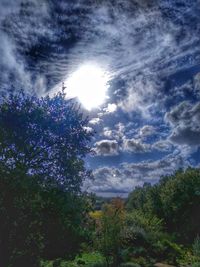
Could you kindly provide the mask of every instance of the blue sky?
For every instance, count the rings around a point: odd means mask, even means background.
[[[90,117],[89,127],[97,131],[92,143],[95,155],[86,157],[86,166],[93,169],[95,180],[86,182],[85,187],[101,195],[126,194],[136,186],[141,185],[145,182],[155,183],[160,176],[172,173],[176,169],[191,166],[200,167],[200,0],[154,0],[150,1],[144,0],[102,0],[94,1],[90,0],[60,1],[18,0],[12,1],[0,0],[0,70],[0,87],[2,91],[23,89],[30,93],[35,93],[41,96],[61,88],[61,84],[72,71],[82,65],[92,62],[108,70],[110,76],[108,86],[108,97],[102,105],[90,111],[83,111]]]

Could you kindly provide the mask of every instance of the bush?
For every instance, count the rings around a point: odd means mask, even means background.
[[[164,237],[164,238],[157,242],[157,244],[155,244],[155,252],[157,252],[158,261],[159,260],[168,260],[166,261],[170,264],[176,264],[178,260],[182,258],[185,253],[185,251],[182,246],[179,245],[175,243],[171,240],[167,239],[167,237]]]
[[[130,262],[126,262],[128,263],[123,263],[119,266],[122,267],[140,267],[140,265],[136,263]]]
[[[145,214],[140,211],[133,211],[135,212],[128,213],[126,217],[126,225],[124,233],[125,238],[126,242],[126,246],[130,247],[130,249],[125,253],[130,255],[129,256],[129,261],[131,257],[137,258],[141,256],[144,257],[151,257],[156,256],[157,253],[154,251],[156,250],[158,245],[157,244],[159,241],[162,235],[162,220],[158,219],[155,215]],[[127,260],[127,254],[123,259]]]
[[[144,229],[144,231],[155,234],[157,234],[161,232],[163,227],[162,226],[162,220],[158,218],[154,215],[147,213],[144,214],[143,212],[139,211],[134,211],[132,212],[127,214],[126,219],[127,225],[132,226],[139,227],[143,229]]]
[[[179,262],[180,265],[183,266],[188,266],[188,265],[192,267],[200,267],[200,239],[198,235],[196,239],[195,239],[191,250],[186,251],[185,253]]]
[[[80,256],[82,257],[78,257],[76,258],[76,262],[77,262],[81,260],[85,262],[85,266],[89,267],[93,267],[102,266],[102,264],[105,264],[105,261],[103,257],[100,253],[96,252],[92,252],[94,253],[85,253]]]
[[[197,238],[195,240],[192,249],[193,247],[193,252],[196,257],[200,259],[200,238],[198,235]]]
[[[87,267],[105,267],[105,263],[94,263],[89,266]]]
[[[95,252],[91,253],[84,253],[80,256],[78,256],[72,261],[65,261],[61,262],[60,267],[77,267],[81,266],[88,267],[105,267],[106,265],[104,257],[99,253],[98,252]]]
[[[53,267],[53,261],[41,261],[41,267]]]

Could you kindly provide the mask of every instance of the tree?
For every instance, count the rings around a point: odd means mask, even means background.
[[[88,172],[85,170],[83,158],[90,150],[88,146],[91,136],[85,127],[88,121],[87,118],[83,120],[83,115],[72,100],[65,101],[65,93],[59,93],[52,98],[48,96],[40,99],[33,96],[27,96],[22,92],[17,95],[10,95],[0,106],[0,153],[1,161],[8,169],[23,173],[23,174],[36,175],[38,180],[46,186],[60,186],[71,192],[79,192],[84,178],[88,177]]]
[[[169,176],[163,177],[160,180],[158,184],[151,186],[144,185],[143,187],[137,188],[130,194],[127,202],[127,206],[130,211],[136,209],[146,214],[148,213],[154,215],[163,220],[166,230],[170,233],[174,233],[179,240],[180,241],[192,243],[195,237],[200,234],[199,228],[200,220],[200,169],[188,168],[186,171],[180,170]]]
[[[41,228],[41,221],[40,217],[41,205],[38,185],[32,180],[24,176],[13,175],[5,171],[1,164],[0,171],[0,246],[0,252],[1,266],[23,266],[22,261],[32,267],[37,265],[42,247],[43,246],[42,241],[43,238]]]
[[[23,262],[30,267],[37,266],[39,257],[43,256],[47,258],[61,256],[65,253],[69,255],[75,250],[83,233],[81,228],[86,210],[81,191],[83,180],[90,177],[90,172],[85,169],[83,160],[86,154],[90,152],[89,144],[92,134],[86,128],[88,121],[83,115],[73,100],[65,100],[65,93],[59,93],[52,98],[48,96],[42,98],[26,95],[23,91],[18,94],[11,94],[0,102],[0,217],[0,253],[3,266],[10,264],[14,266],[23,266]]]
[[[141,187],[137,186],[129,195],[127,203],[126,207],[127,205],[128,210],[138,209],[144,212],[145,212],[147,207],[146,206],[148,201],[148,195],[152,187],[150,183],[144,183],[143,187]]]
[[[166,183],[160,189],[160,197],[162,201],[162,204],[164,216],[167,227],[170,232],[175,232],[180,240],[186,242],[193,242],[195,237],[200,234],[200,227],[199,229],[200,221],[200,169],[195,169],[189,168],[185,171],[177,171],[174,175],[170,176]]]
[[[112,200],[111,204],[106,204],[103,209],[100,220],[99,233],[99,246],[102,253],[105,257],[107,264],[107,266],[111,266],[115,267],[119,266],[120,260],[120,250],[122,247],[123,239],[122,232],[124,227],[125,217],[124,203],[123,202],[120,198],[117,198]]]

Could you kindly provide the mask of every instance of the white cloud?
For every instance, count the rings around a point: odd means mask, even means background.
[[[111,156],[118,155],[119,151],[119,146],[116,140],[102,140],[95,143],[94,151],[95,151],[97,156],[101,155],[102,156]]]
[[[194,89],[198,97],[200,97],[200,72],[198,73],[194,76],[193,85],[194,83]]]
[[[84,127],[84,128],[88,133],[93,132],[93,129],[90,127],[86,127],[88,126]]]
[[[89,122],[89,123],[94,125],[99,124],[102,120],[103,119],[97,118],[92,118]]]
[[[95,181],[87,181],[89,190],[96,192],[130,192],[136,186],[141,185],[145,182],[156,182],[161,176],[171,174],[179,168],[183,168],[189,165],[189,163],[179,155],[174,155],[172,154],[167,156],[162,159],[154,161],[143,161],[139,163],[122,163],[119,168],[115,167],[104,167],[96,169],[93,174],[94,174]]]
[[[153,148],[159,151],[167,152],[172,151],[173,147],[173,144],[170,142],[166,140],[161,140],[156,142],[152,145],[152,149]]]
[[[47,35],[47,30],[51,35],[52,31],[47,29],[43,19],[49,15],[46,2],[40,3],[36,0],[30,0],[25,3],[19,0],[13,1],[14,0],[9,1],[1,0],[0,19],[0,24],[1,28],[0,33],[0,54],[1,60],[0,64],[1,72],[1,82],[0,80],[1,90],[6,90],[11,88],[11,86],[15,89],[23,89],[28,92],[38,93],[40,96],[46,91],[46,80],[42,73],[32,73],[24,55],[31,47],[37,44],[41,36]],[[31,13],[31,16],[28,14]]]
[[[151,147],[149,144],[142,143],[141,140],[138,140],[133,138],[131,139],[124,139],[123,142],[123,151],[131,152],[136,153],[145,153],[150,151]]]
[[[112,131],[109,127],[105,127],[103,130],[102,135],[108,138],[114,138],[114,134],[115,136],[113,129]]]
[[[123,123],[119,123],[115,125],[116,126],[111,129],[110,127],[104,127],[102,132],[101,135],[108,138],[117,140],[118,141],[122,140],[125,136],[126,128]]]
[[[151,136],[156,133],[156,130],[154,126],[150,125],[146,125],[141,128],[139,130],[138,136],[143,139],[146,137]]]
[[[113,103],[111,104],[109,103],[105,109],[104,107],[104,111],[107,113],[112,113],[116,111],[117,109],[117,105]]]

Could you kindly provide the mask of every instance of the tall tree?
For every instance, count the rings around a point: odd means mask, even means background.
[[[119,198],[117,198],[112,200],[111,204],[106,204],[103,208],[102,214],[100,218],[100,226],[98,230],[99,238],[98,243],[99,241],[99,247],[102,253],[105,257],[107,264],[108,267],[110,266],[115,267],[119,266],[120,262],[120,251],[122,247],[123,239],[122,233],[124,228],[125,218],[125,214],[124,205],[123,201]]]
[[[91,150],[88,146],[88,141],[90,141],[91,135],[86,128],[88,120],[83,118],[83,115],[75,103],[71,100],[66,101],[64,93],[59,93],[53,98],[48,97],[40,98],[32,96],[27,96],[22,92],[17,95],[11,95],[0,104],[0,155],[1,161],[8,169],[23,172],[24,174],[35,175],[40,178],[40,182],[50,186],[61,186],[71,192],[76,192],[80,191],[81,185],[83,180],[88,174],[84,167],[83,157]]]
[[[181,241],[188,242],[192,242],[196,236],[200,234],[199,226],[200,222],[200,169],[189,168],[186,171],[180,170],[176,172],[172,175],[161,178],[158,184],[151,186],[144,185],[143,187],[137,188],[130,194],[127,203],[127,207],[131,210],[135,209],[140,211],[144,213],[149,213],[157,216],[158,218],[163,219],[166,229],[171,233],[173,232],[178,238]]]
[[[23,262],[30,266],[38,266],[37,259],[42,255],[49,258],[71,253],[78,243],[77,239],[80,234],[80,227],[84,217],[83,197],[81,199],[81,189],[84,179],[90,178],[90,172],[84,168],[84,156],[91,151],[89,145],[92,134],[86,128],[88,121],[83,115],[73,100],[65,100],[65,93],[59,93],[53,97],[38,98],[21,92],[18,95],[11,94],[0,102],[0,208],[0,253],[3,266],[10,264],[14,266],[23,266]]]

